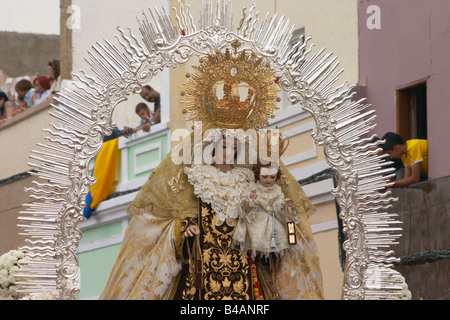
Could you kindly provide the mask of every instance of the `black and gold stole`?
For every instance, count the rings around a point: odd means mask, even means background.
[[[199,300],[250,300],[261,297],[255,297],[254,292],[254,283],[256,279],[252,278],[250,259],[237,248],[232,248],[232,238],[236,223],[231,226],[225,221],[217,225],[217,216],[211,205],[200,200],[199,203],[199,220],[200,235],[197,240],[193,239],[185,242],[185,253],[190,253],[191,264],[184,264],[177,290],[174,299]],[[201,276],[195,264],[199,260],[194,253],[197,244],[194,241],[198,241],[199,249],[201,253],[201,263],[202,265]],[[202,281],[198,281],[200,275]]]

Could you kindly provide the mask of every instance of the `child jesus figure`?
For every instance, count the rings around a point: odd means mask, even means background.
[[[284,194],[280,186],[276,183],[281,176],[281,171],[278,166],[257,164],[254,168],[255,181],[243,196],[242,207],[243,205],[243,214],[239,219],[233,237],[234,244],[240,247],[243,252],[251,251],[252,256],[261,255],[266,258],[271,254],[282,254],[282,252],[290,247],[286,225],[287,225],[286,207],[293,206],[293,201],[285,198]]]

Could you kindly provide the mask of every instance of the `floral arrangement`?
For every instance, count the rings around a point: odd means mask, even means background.
[[[0,296],[7,298],[11,296],[12,298],[17,299],[21,298],[21,294],[17,290],[15,275],[21,267],[28,263],[30,259],[29,257],[26,257],[24,252],[17,250],[12,250],[7,253],[1,256],[0,257]]]

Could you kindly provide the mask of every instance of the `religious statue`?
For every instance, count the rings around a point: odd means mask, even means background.
[[[149,177],[128,209],[132,217],[124,238],[121,249],[101,299],[176,299],[199,300],[266,300],[323,299],[322,279],[317,249],[312,234],[308,219],[314,208],[295,179],[277,157],[280,174],[276,186],[289,201],[295,213],[295,243],[290,243],[289,254],[276,256],[275,264],[269,263],[234,245],[233,235],[243,214],[242,205],[243,196],[250,186],[255,183],[255,176],[248,158],[241,164],[237,159],[241,152],[246,152],[250,144],[255,143],[243,130],[257,130],[264,127],[276,109],[277,91],[272,72],[262,59],[257,59],[251,51],[231,52],[227,50],[203,58],[186,84],[186,90],[183,94],[189,119],[200,123],[203,136],[201,143],[202,161],[176,164],[169,153]],[[239,99],[239,90],[232,90],[243,84],[249,89],[241,103],[233,103]],[[219,99],[216,91],[218,82],[223,85],[224,97]],[[199,146],[193,142],[191,151]]]

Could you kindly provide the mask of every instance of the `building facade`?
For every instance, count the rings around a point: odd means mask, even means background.
[[[437,0],[426,1],[416,0],[385,1],[381,0],[361,1],[359,3],[359,88],[367,95],[368,101],[377,111],[378,118],[375,131],[381,137],[387,132],[395,132],[401,135],[403,139],[428,139],[429,180],[408,187],[394,190],[394,194],[398,199],[391,211],[398,213],[403,224],[403,236],[395,250],[397,255],[401,260],[397,267],[404,276],[414,299],[440,299],[447,300],[450,296],[448,285],[450,247],[448,222],[450,210],[448,193],[450,180],[450,169],[448,165],[449,150],[445,146],[450,133],[448,125],[450,94],[448,88],[450,84],[450,23],[448,17],[450,13],[450,2]],[[372,20],[378,19],[379,24]]]

